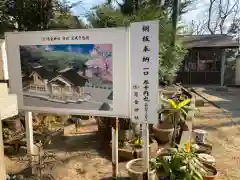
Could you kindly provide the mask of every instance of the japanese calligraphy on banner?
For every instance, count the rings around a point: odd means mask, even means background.
[[[154,124],[158,123],[158,86],[158,54],[159,46],[158,48],[159,34],[159,21],[148,21],[146,22],[139,22],[131,24],[130,29],[130,54],[131,86],[131,117],[133,122],[146,123]]]

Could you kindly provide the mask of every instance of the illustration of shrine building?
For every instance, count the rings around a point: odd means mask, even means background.
[[[72,69],[69,69],[65,71],[61,72],[56,72],[47,70],[45,67],[42,66],[40,67],[33,68],[32,73],[29,77],[33,80],[30,83],[29,88],[30,86],[29,91],[33,91],[37,93],[45,93],[49,94],[54,97],[80,97],[84,95],[84,89],[85,85],[88,80],[85,76],[79,74]]]

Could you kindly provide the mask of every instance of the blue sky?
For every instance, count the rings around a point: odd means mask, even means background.
[[[93,50],[94,46],[93,44],[66,44],[62,45],[63,44],[59,45],[51,45],[45,46],[44,44],[45,49],[49,50],[50,51],[57,51],[74,52],[79,53],[88,54]],[[41,47],[41,45],[39,45],[36,47]]]
[[[197,2],[190,7],[192,10],[186,14],[183,18],[183,21],[187,23],[189,23],[193,20],[195,20],[200,17],[203,11],[204,11],[207,4],[209,0],[197,0]],[[107,1],[105,0],[82,0],[82,4],[81,2],[77,7],[73,8],[73,14],[76,15],[81,15],[81,16],[87,13],[91,8],[92,7],[96,5]],[[74,3],[78,1],[79,0],[68,0],[72,3]]]

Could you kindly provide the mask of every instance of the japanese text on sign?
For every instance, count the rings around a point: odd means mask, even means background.
[[[150,29],[149,25],[143,25],[142,28],[142,30],[144,34],[142,38],[142,40],[144,43],[143,51],[144,53],[142,59],[146,61],[142,61],[143,65],[143,75],[145,76],[144,79],[142,86],[143,86],[143,92],[144,110],[144,120],[147,121],[148,121],[148,104],[150,100],[149,99],[149,86],[150,84],[148,79],[149,71],[149,65],[150,57],[146,54],[145,53],[152,50],[148,47],[148,42],[150,42],[150,36],[149,38]],[[147,64],[146,62],[147,59]]]
[[[140,109],[139,108],[139,94],[138,89],[139,91],[139,86],[137,85],[133,85],[133,89],[134,103],[134,108],[133,106],[134,110],[134,120],[139,120],[139,116],[138,113]]]
[[[89,40],[89,36],[45,36],[47,37],[42,37],[41,40],[44,41],[52,41],[67,40]]]
[[[159,25],[159,21],[149,21],[147,22],[143,22],[133,23],[130,28],[130,45],[131,71],[131,87],[132,85],[131,94],[131,115],[133,122],[140,123],[147,123],[154,124],[158,122],[158,114],[157,116],[158,104],[158,52],[159,48],[158,47]],[[135,98],[137,94],[138,98]],[[136,87],[138,87],[136,91]]]

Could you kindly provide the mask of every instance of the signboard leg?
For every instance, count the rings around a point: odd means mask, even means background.
[[[143,143],[143,157],[144,161],[143,162],[145,167],[146,173],[144,176],[144,180],[148,180],[149,178],[149,132],[148,123],[144,123],[143,125],[142,123],[142,127]]]
[[[25,112],[25,120],[26,134],[27,148],[27,152],[30,158],[30,163],[32,164],[33,157],[31,156],[34,154],[34,150],[33,135],[32,117],[32,112]]]
[[[112,128],[112,170],[113,170],[112,174],[113,178],[117,178],[118,176],[118,131],[119,121],[117,116],[115,123],[115,128],[113,125]]]
[[[4,179],[6,179],[6,175],[4,156],[4,150],[3,137],[2,126],[2,122],[0,118],[0,179],[6,180]]]

